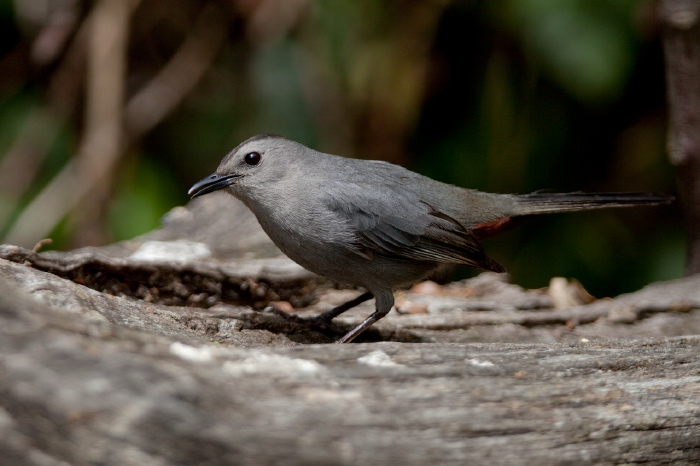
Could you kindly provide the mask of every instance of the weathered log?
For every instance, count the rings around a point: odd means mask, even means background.
[[[37,253],[11,245],[0,246],[0,464],[134,464],[145,465],[190,464],[595,464],[646,463],[698,464],[700,453],[700,276],[654,284],[634,293],[581,305],[559,305],[549,290],[525,290],[492,273],[443,287],[433,285],[403,293],[397,301],[404,312],[393,312],[363,337],[375,344],[329,345],[344,329],[315,327],[280,312],[264,312],[268,304],[288,300],[305,315],[323,310],[357,291],[337,289],[309,274],[280,255],[243,211],[223,213],[211,205],[176,209],[162,229],[129,242],[78,251]],[[350,327],[371,310],[371,302],[338,318],[338,327]],[[239,215],[235,235],[216,221],[223,215]]]
[[[178,331],[166,324],[135,331],[59,305],[50,306],[30,298],[4,282],[0,287],[0,463],[5,464],[389,464],[579,464],[659,463],[693,464],[700,460],[700,337],[565,344],[419,344],[386,343],[258,348],[243,348],[205,343],[192,332]],[[110,298],[122,306],[126,298]]]

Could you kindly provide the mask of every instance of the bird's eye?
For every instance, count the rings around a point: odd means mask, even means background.
[[[253,166],[258,164],[260,162],[261,158],[261,154],[258,152],[250,152],[244,156],[244,160],[246,164]]]

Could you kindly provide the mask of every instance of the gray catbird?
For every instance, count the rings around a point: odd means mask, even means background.
[[[351,283],[365,288],[368,292],[321,315],[316,319],[326,322],[372,297],[376,298],[376,311],[337,342],[344,343],[351,341],[390,311],[394,303],[393,290],[415,283],[426,277],[442,263],[463,264],[496,272],[505,272],[504,267],[486,255],[479,241],[505,228],[514,218],[545,213],[668,203],[673,199],[669,196],[644,193],[585,194],[581,193],[559,194],[538,193],[523,195],[491,194],[444,184],[387,162],[353,159],[318,152],[291,140],[275,135],[258,135],[245,141],[224,157],[215,173],[194,184],[188,193],[192,198],[222,189],[241,200],[255,215],[264,230],[278,247],[293,260],[307,269],[336,281]]]

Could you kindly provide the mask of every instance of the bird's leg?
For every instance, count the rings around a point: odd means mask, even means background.
[[[307,319],[311,321],[324,322],[329,322],[337,316],[354,307],[374,297],[373,293],[366,292],[347,302],[333,308],[315,317]]]
[[[302,324],[328,329],[336,333],[342,333],[344,330],[332,323],[332,319],[346,311],[374,297],[373,293],[366,292],[351,300],[314,317],[303,318],[283,311],[278,308],[273,304],[268,305],[264,310],[273,313],[287,320]]]
[[[366,292],[347,302],[333,308],[315,317],[307,318],[301,318],[281,311],[273,306],[269,306],[269,310],[273,311],[287,319],[328,328],[334,331],[340,330],[331,321],[336,317],[348,310],[376,296],[376,310],[358,325],[340,339],[335,343],[349,343],[383,317],[390,311],[394,304],[393,292],[389,291],[376,295],[370,292]]]
[[[356,327],[339,339],[336,343],[350,343],[358,336],[383,317],[386,316],[393,306],[394,302],[393,293],[389,292],[376,296],[376,310]],[[363,297],[364,295],[359,296]]]

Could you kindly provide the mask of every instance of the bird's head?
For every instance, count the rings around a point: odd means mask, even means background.
[[[262,134],[251,138],[243,142],[224,157],[216,171],[193,185],[188,192],[191,198],[224,189],[233,194],[249,188],[253,188],[276,182],[294,172],[297,156],[301,155],[307,147],[277,135]]]

